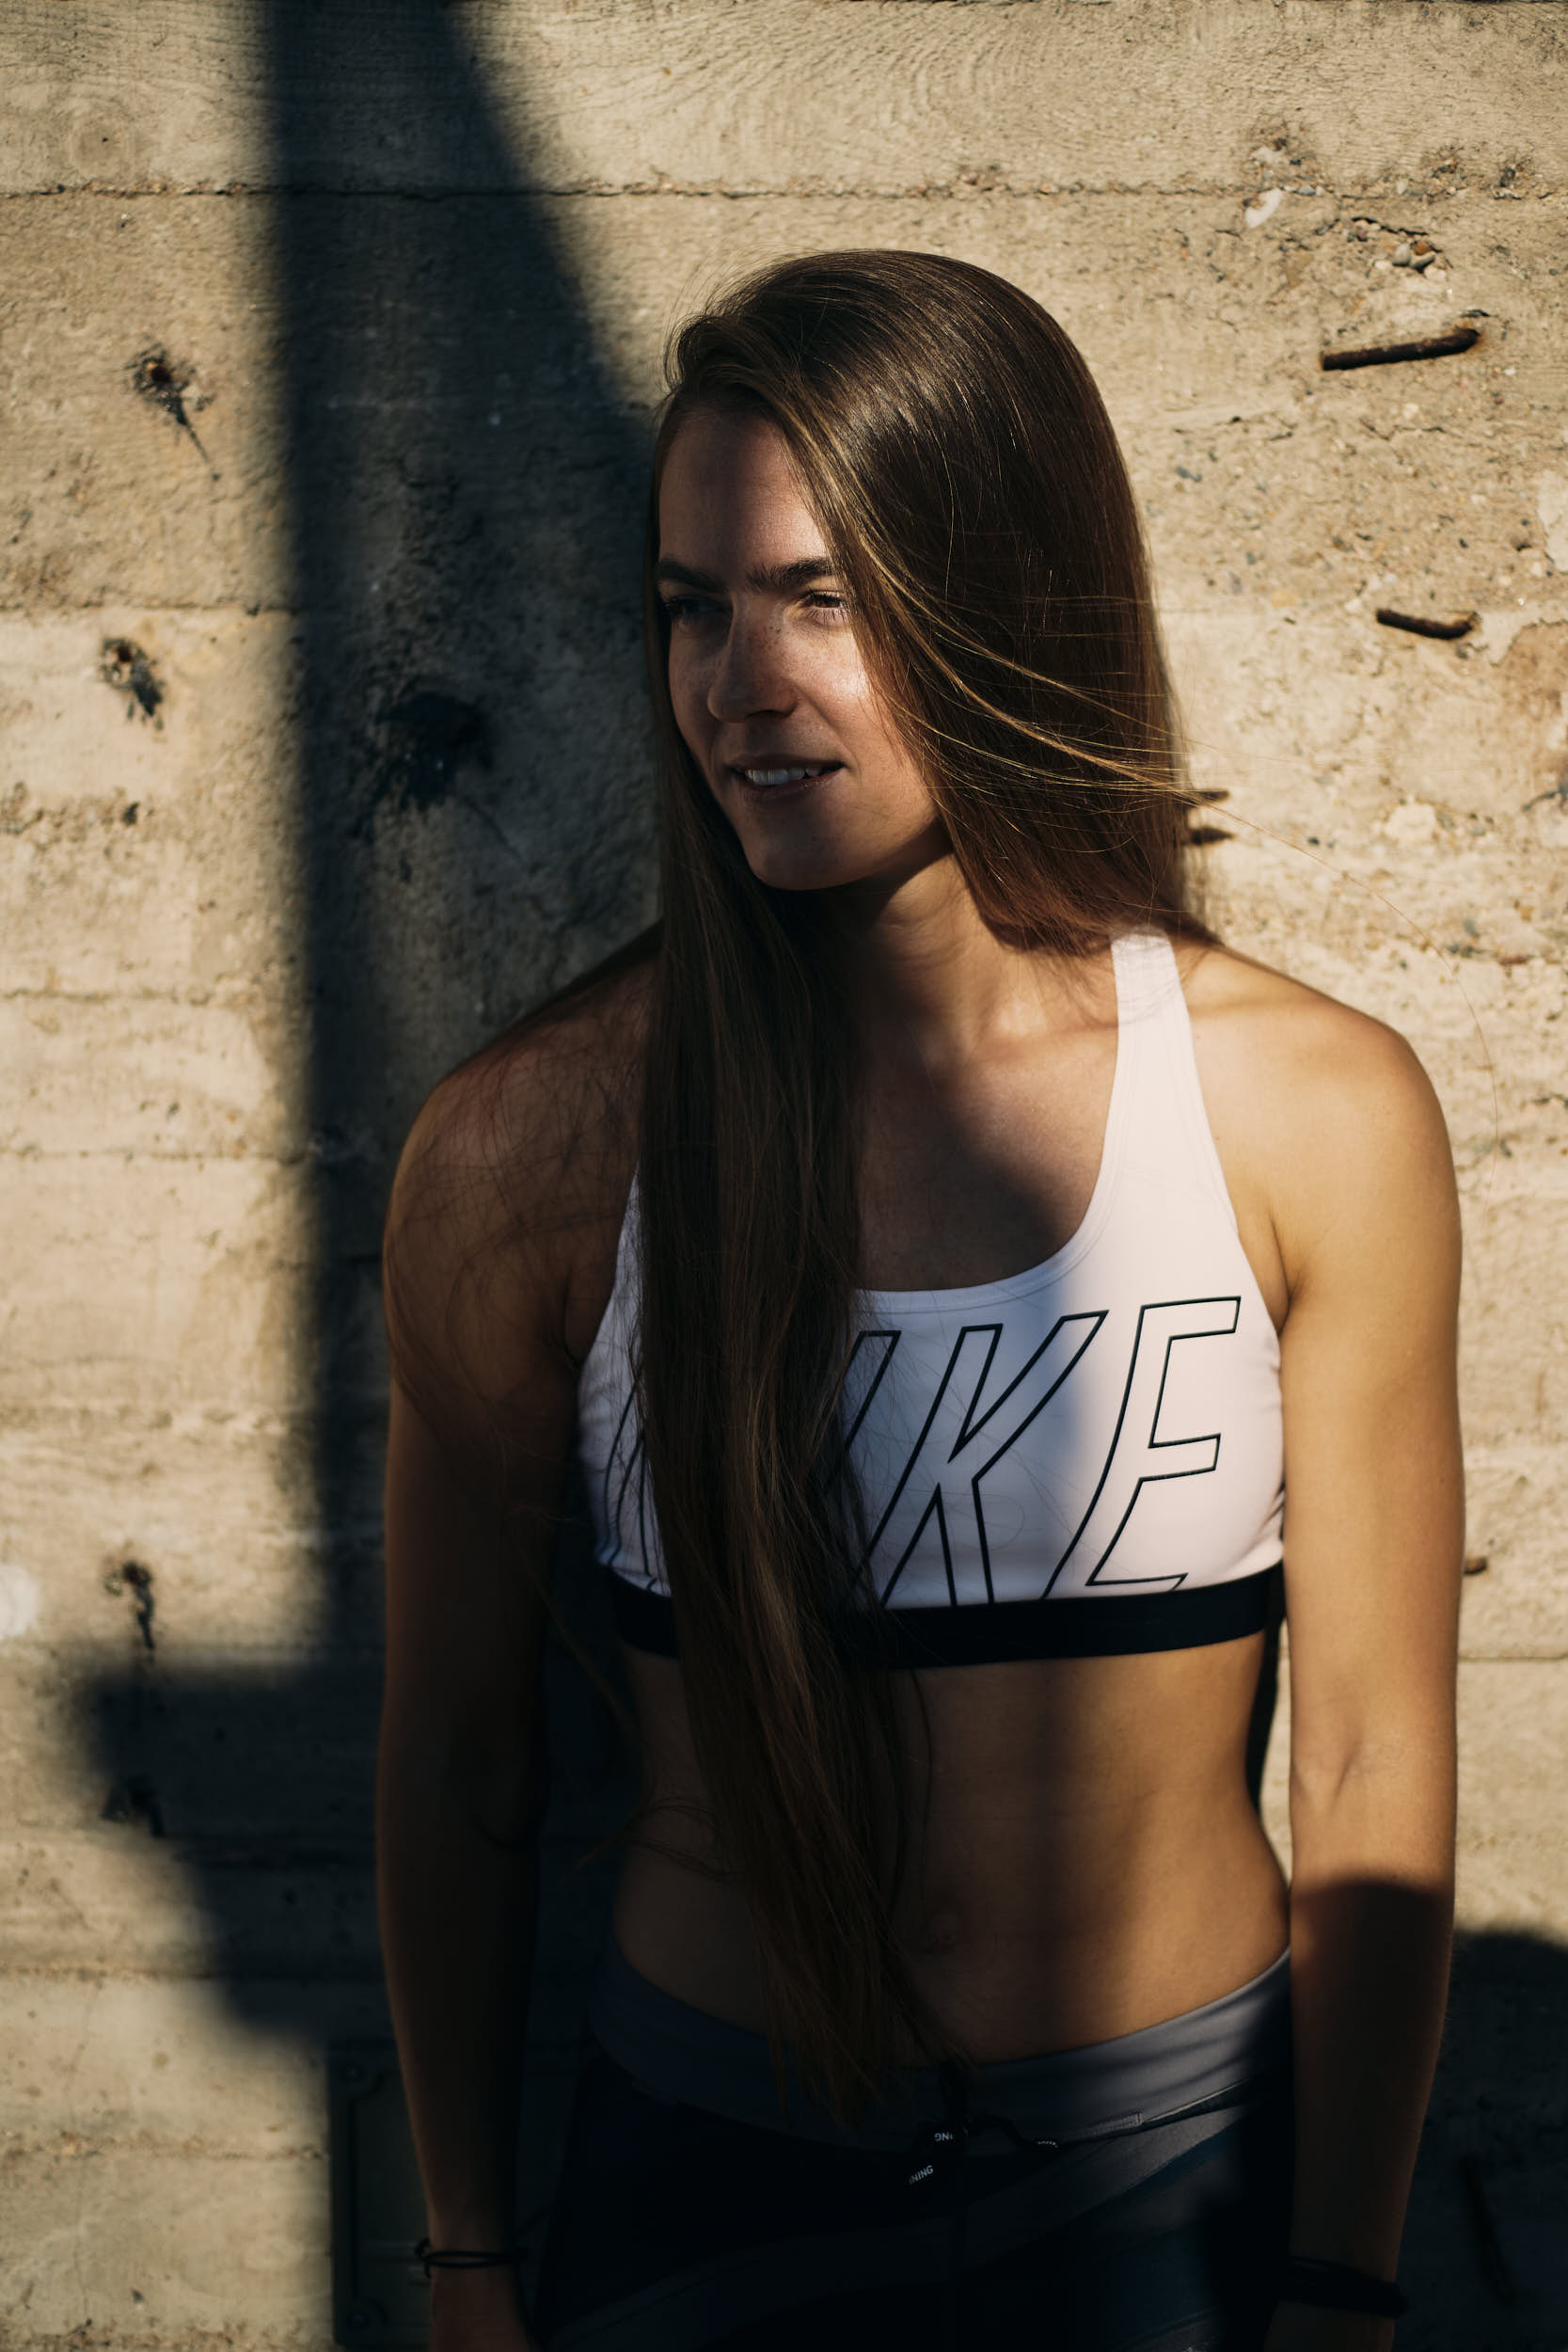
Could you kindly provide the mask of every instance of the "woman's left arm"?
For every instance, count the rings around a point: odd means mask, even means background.
[[[1286,1449],[1286,1582],[1291,1677],[1291,1977],[1295,2045],[1296,2168],[1290,2250],[1391,2279],[1440,2036],[1451,1935],[1455,1795],[1455,1680],[1464,1505],[1455,1371],[1460,1228],[1451,1158],[1439,1105],[1415,1057],[1392,1033],[1347,1014],[1336,1050],[1303,1073],[1298,1146],[1275,1216],[1291,1295],[1281,1343]],[[1393,2323],[1282,2302],[1265,2352],[1387,2352]]]

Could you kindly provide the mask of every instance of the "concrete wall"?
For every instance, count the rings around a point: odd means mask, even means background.
[[[0,545],[3,1358],[0,1361],[0,1738],[5,1755],[0,2331],[8,2344],[323,2345],[328,2339],[325,2045],[383,2028],[368,1877],[368,1782],[376,1668],[377,1226],[391,1154],[425,1087],[522,1002],[616,942],[649,914],[648,820],[631,565],[661,333],[686,302],[737,264],[824,244],[909,244],[979,259],[1037,293],[1081,342],[1105,390],[1144,501],[1203,780],[1225,792],[1210,878],[1233,939],[1399,1024],[1429,1061],[1450,1117],[1468,1227],[1464,1371],[1478,1572],[1465,1586],[1461,1972],[1407,2258],[1424,2309],[1401,2344],[1560,2347],[1568,2323],[1565,2092],[1568,1399],[1568,17],[1559,0],[13,0],[0,30],[0,355],[7,389]],[[563,1866],[615,1801],[614,1745],[579,1680],[559,1666],[551,1921],[535,2014],[544,2168],[598,1894]],[[1463,357],[1325,374],[1320,351],[1433,333],[1468,320],[1481,332]],[[1447,643],[1381,627],[1378,607],[1477,623]],[[1477,2185],[1495,2220],[1513,2303],[1474,2224]]]

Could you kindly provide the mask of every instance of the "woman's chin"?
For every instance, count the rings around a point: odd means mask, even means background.
[[[840,889],[851,879],[837,866],[816,864],[810,859],[785,859],[759,854],[745,861],[767,889],[779,889],[804,894]]]
[[[744,845],[748,863],[755,879],[768,888],[795,894],[825,894],[847,891],[876,879],[879,869],[876,861],[858,861],[840,854],[814,853],[803,847],[789,849],[775,845]]]
[[[856,844],[804,836],[760,838],[738,828],[741,847],[753,876],[766,886],[786,892],[847,894],[865,889],[881,898],[951,856],[951,844],[940,827],[925,827],[914,840]]]

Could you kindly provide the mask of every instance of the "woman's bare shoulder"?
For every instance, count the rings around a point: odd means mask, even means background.
[[[1354,1095],[1366,1086],[1384,1088],[1402,1077],[1418,1093],[1427,1081],[1409,1041],[1386,1023],[1229,946],[1191,945],[1177,949],[1195,1032],[1202,1028],[1260,1077],[1276,1071],[1293,1093],[1305,1084],[1316,1095],[1320,1088]]]
[[[385,1246],[386,1293],[395,1352],[402,1330],[434,1343],[437,1331],[462,1331],[467,1349],[504,1379],[504,1359],[518,1345],[557,1343],[568,1357],[581,1354],[609,1295],[616,1246],[635,1165],[641,1063],[652,973],[652,956],[607,971],[557,1005],[521,1021],[446,1075],[426,1098],[404,1146],[392,1189]]]
[[[1233,949],[1219,946],[1179,949],[1205,1099],[1223,1161],[1245,1167],[1266,1196],[1286,1259],[1299,1261],[1316,1236],[1353,1216],[1373,1216],[1412,1188],[1452,1192],[1452,1168],[1446,1125],[1433,1084],[1409,1041],[1389,1025]]]
[[[585,1147],[612,1152],[620,1135],[633,1135],[652,967],[646,962],[588,982],[578,993],[520,1020],[447,1075],[434,1090],[417,1121],[456,1154],[485,1152],[513,1164],[536,1160],[542,1173],[581,1181],[592,1174],[599,1156]]]

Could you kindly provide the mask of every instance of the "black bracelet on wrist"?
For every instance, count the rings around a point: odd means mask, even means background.
[[[473,2270],[512,2265],[518,2258],[513,2249],[436,2249],[426,2237],[420,2239],[414,2248],[415,2258],[420,2262],[427,2280],[435,2269]]]
[[[1319,2308],[1360,2312],[1396,2320],[1405,2314],[1410,2305],[1397,2284],[1348,2265],[1314,2257],[1291,2255],[1284,2263],[1279,2290],[1279,2299]]]

